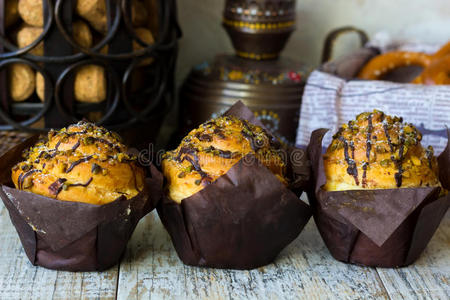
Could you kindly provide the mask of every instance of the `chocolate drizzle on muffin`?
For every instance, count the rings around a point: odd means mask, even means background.
[[[25,189],[30,187],[29,184],[32,184],[31,180],[28,185],[25,186],[24,185],[25,181],[27,178],[35,173],[42,172],[39,170],[33,169],[31,170],[30,170],[25,173],[21,173],[18,179],[18,183],[19,189]]]
[[[64,182],[68,180],[64,178],[58,178],[56,181],[49,186],[49,190],[52,194],[56,196],[60,193],[63,188]]]
[[[74,151],[80,146],[80,141],[78,140],[72,148],[73,152]]]
[[[370,162],[370,158],[372,143],[372,133],[373,129],[372,118],[373,114],[369,114],[368,119],[368,129],[366,141],[366,153],[367,161],[362,163],[364,164],[362,166],[363,170],[362,181],[362,187],[366,187],[367,168],[368,168]]]
[[[80,183],[68,184],[64,186],[70,187],[74,187],[79,186],[86,187],[92,182],[93,178],[94,177],[90,177],[86,183]]]
[[[356,189],[398,188],[402,187],[433,186],[439,185],[437,174],[437,163],[431,151],[424,149],[420,143],[422,137],[420,133],[412,124],[404,123],[402,118],[387,116],[382,112],[376,111],[359,114],[355,119],[343,125],[333,137],[333,140],[324,156],[324,164],[327,176],[327,183],[325,188],[329,190]],[[347,179],[349,174],[353,180]]]
[[[82,163],[90,161],[93,157],[92,155],[85,157],[76,161],[71,163],[71,165],[67,168],[65,172],[68,173],[72,171],[76,166]]]
[[[400,142],[399,155],[397,160],[393,154],[391,157],[392,161],[394,162],[398,170],[398,172],[394,174],[397,186],[397,187],[401,187],[402,183],[403,169],[402,165],[404,158],[405,143],[405,139],[403,133],[403,129],[402,127],[402,132],[399,139]]]
[[[353,177],[355,181],[356,185],[359,185],[358,175],[358,171],[354,159],[354,149],[353,140],[349,143],[344,137],[340,136],[339,139],[343,144],[344,146],[344,154],[346,162],[348,166],[347,169],[347,173]],[[352,157],[350,158],[348,150],[349,146],[352,152]]]

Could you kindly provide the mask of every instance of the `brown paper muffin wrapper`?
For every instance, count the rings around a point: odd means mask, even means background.
[[[225,174],[199,192],[185,199],[179,204],[164,196],[157,208],[159,216],[170,235],[179,257],[185,264],[208,267],[235,269],[252,269],[271,263],[281,251],[298,236],[310,218],[312,213],[308,205],[299,199],[300,190],[308,183],[309,169],[306,156],[290,150],[290,157],[296,160],[295,166],[291,168],[294,186],[287,188],[263,165],[251,154],[244,157]],[[239,101],[224,115],[234,115],[257,125],[262,125],[254,116],[252,112]]]
[[[154,208],[161,198],[163,178],[153,165],[150,169],[151,178],[147,178],[144,190],[133,198],[129,199],[122,197],[108,204],[102,205],[63,201],[20,190],[15,189],[11,181],[11,169],[13,165],[21,160],[22,151],[33,145],[38,140],[35,136],[16,146],[0,158],[0,197],[8,210],[11,220],[17,231],[27,256],[32,264],[51,269],[71,271],[98,271],[107,269],[118,263],[139,220]]]
[[[315,183],[314,190],[309,191],[308,195],[317,227],[327,247],[334,258],[343,262],[376,267],[397,267],[406,266],[414,262],[421,254],[437,229],[449,206],[450,196],[439,197],[440,187],[390,189],[376,190],[326,191],[321,188],[326,182],[322,153],[322,139],[328,129],[319,129],[312,133],[308,151],[312,165],[313,179]],[[446,174],[450,167],[450,152],[448,144],[446,150],[438,157],[439,169]],[[449,177],[440,175],[442,185],[446,188],[450,187]]]

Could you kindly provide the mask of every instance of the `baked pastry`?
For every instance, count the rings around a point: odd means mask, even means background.
[[[150,30],[146,28],[140,27],[134,29],[136,35],[144,42],[149,45],[153,44],[154,42],[154,38]],[[135,41],[133,41],[133,50],[135,51],[144,49],[144,47],[142,45]]]
[[[409,265],[419,258],[438,227],[448,208],[450,197],[444,188],[449,186],[448,175],[438,171],[448,170],[450,159],[450,142],[438,158],[434,157],[432,147],[424,148],[421,144],[422,134],[412,124],[404,123],[402,118],[389,116],[377,110],[361,114],[341,127],[334,137],[324,156],[322,149],[322,141],[328,129],[319,129],[312,132],[308,150],[308,156],[312,167],[313,179],[313,187],[308,194],[308,198],[314,211],[315,222],[325,244],[334,258],[343,262],[373,267],[396,268]]]
[[[446,56],[441,57],[443,58],[436,59],[422,72],[420,76],[416,78],[415,83],[419,83],[429,85],[450,85],[450,53]]]
[[[33,93],[35,88],[35,72],[31,67],[26,64],[19,63],[15,63],[8,66],[8,76],[9,88],[10,96],[13,101],[19,102],[24,101],[30,97]]]
[[[404,123],[402,118],[389,116],[380,111],[376,110],[360,114],[353,120],[343,125],[335,135],[324,156],[324,168],[327,180],[324,189],[328,191],[339,191],[361,189],[385,189],[440,186],[438,175],[438,165],[431,146],[424,148],[421,144],[422,135],[412,124]]]
[[[40,141],[25,154],[25,161],[19,163],[12,168],[12,180],[17,189],[22,190],[65,201],[82,202],[99,205],[109,203],[123,196],[128,199],[132,198],[142,191],[144,187],[144,170],[137,165],[136,157],[127,154],[127,147],[121,143],[120,138],[116,134],[105,129],[86,122],[81,122],[58,131],[50,131],[46,141]]]
[[[25,23],[32,26],[41,27],[44,25],[43,6],[43,0],[19,0],[18,5],[18,11],[21,17]]]
[[[76,10],[79,15],[89,22],[94,29],[101,33],[106,33],[107,29],[107,13],[106,4],[105,0],[77,0],[76,6]],[[132,22],[134,26],[141,26],[147,19],[148,13],[145,7],[142,2],[137,0],[133,0],[131,3],[131,14]]]
[[[87,122],[80,122],[59,131],[50,131],[46,139],[33,136],[7,151],[0,159],[0,198],[7,208],[13,224],[16,228],[26,254],[31,264],[55,270],[70,271],[100,271],[108,269],[119,262],[125,251],[129,240],[140,219],[154,209],[162,195],[163,177],[154,166],[150,165],[148,178],[144,178],[144,170],[137,165],[136,158],[126,153],[127,148],[121,143],[119,135]]]
[[[41,101],[44,101],[45,99],[45,80],[43,76],[40,72],[36,72],[36,93]]]
[[[378,80],[395,69],[402,67],[413,66],[418,66],[423,69],[421,74],[414,79],[411,83],[418,84],[436,85],[445,84],[450,84],[449,66],[448,62],[450,61],[450,42],[448,42],[435,53],[431,54],[416,52],[397,51],[389,52],[376,56],[363,66],[358,75],[358,78],[369,80]]]
[[[38,27],[24,26],[18,31],[17,36],[17,44],[19,48],[23,48],[26,47],[35,41],[43,33],[43,29]],[[29,53],[35,55],[40,56],[44,55],[44,46],[43,42],[40,42],[39,44],[35,46],[32,50],[29,51]]]
[[[102,67],[95,68],[88,66],[80,68],[82,74],[76,77],[78,81],[77,86],[83,86],[86,90],[86,86],[89,86],[88,82],[95,82],[98,86],[99,90],[95,91],[79,92],[75,91],[76,98],[84,100],[87,99],[92,99],[92,101],[84,101],[87,102],[96,102],[103,101],[106,97],[106,81]],[[92,47],[93,41],[93,37],[88,25],[84,22],[79,20],[72,23],[73,38],[76,43],[82,47],[87,48]],[[36,92],[40,100],[44,102],[45,92],[45,80],[41,73],[37,72],[36,75]],[[84,93],[91,93],[90,97]]]
[[[106,33],[107,26],[106,5],[105,0],[77,0],[76,5],[76,10],[78,14],[89,22],[94,29],[102,33]]]
[[[138,38],[148,45],[148,46],[153,44],[155,40],[154,39],[153,35],[149,29],[143,27],[139,27],[134,29],[134,32]],[[133,52],[134,51],[145,49],[142,45],[137,42],[138,41],[133,40],[132,45]],[[108,45],[106,45],[101,49],[100,53],[104,54],[108,54],[109,50],[109,49]],[[153,59],[154,58],[149,58],[142,61],[141,60],[140,65],[145,64],[150,64]],[[146,62],[146,61],[150,61],[151,62]]]
[[[198,192],[224,174],[236,163],[247,154],[254,154],[265,166],[271,170],[282,183],[287,184],[286,174],[286,165],[279,150],[281,145],[262,128],[235,117],[226,116],[208,121],[198,128],[191,131],[182,141],[178,148],[165,154],[162,163],[162,170],[168,184],[168,197],[179,204],[184,199]]]
[[[82,47],[87,48],[88,48],[92,47],[93,41],[92,33],[91,32],[89,26],[84,22],[79,20],[72,23],[73,38],[76,43]]]
[[[429,54],[422,53],[399,51],[393,51],[395,52],[390,52],[380,55],[378,55],[370,60],[360,71],[358,75],[358,78],[369,80],[378,80],[387,74],[395,69],[412,65],[421,67],[425,69],[431,62],[432,58]]]
[[[139,28],[135,28],[135,34],[144,42],[149,45],[152,45],[154,42],[154,38],[150,30],[146,28],[141,27]],[[136,51],[141,50],[146,48],[144,47],[136,41],[133,41],[133,51]],[[148,65],[152,63],[154,59],[152,58],[147,58],[143,60],[142,60],[139,65],[142,66]]]
[[[94,65],[87,65],[79,68],[76,73],[74,83],[74,91],[75,99],[80,102],[93,103],[98,103],[104,101],[107,93],[106,90],[107,84],[104,69],[102,66]],[[36,92],[40,100],[44,102],[45,92],[45,80],[41,73],[37,72],[36,75]]]
[[[261,124],[250,109],[238,101],[221,117],[206,122],[190,132],[182,141],[178,148],[165,154],[162,163],[163,172],[167,181],[167,189],[157,207],[159,217],[170,236],[179,257],[186,265],[230,269],[251,269],[270,264],[281,251],[285,247],[296,238],[310,218],[312,213],[308,205],[299,199],[302,189],[294,173],[300,169],[295,169],[292,160],[285,156],[291,149],[282,148],[277,139],[257,124]],[[295,164],[304,166],[307,162],[306,155],[296,158]],[[307,183],[306,177],[304,181],[305,187]]]

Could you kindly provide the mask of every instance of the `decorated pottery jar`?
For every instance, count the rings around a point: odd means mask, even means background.
[[[268,129],[275,134],[284,142],[288,144],[294,144],[303,89],[310,69],[303,64],[286,58],[278,58],[295,26],[295,0],[227,0],[223,17],[223,24],[229,35],[236,51],[236,55],[217,55],[212,62],[206,62],[194,67],[181,88],[180,99],[182,110],[182,128],[179,135],[184,136],[188,131],[202,123],[206,120],[220,115],[239,100],[252,110]]]
[[[271,132],[275,133],[281,140],[287,143],[294,143],[302,94],[305,81],[310,71],[305,65],[285,58],[274,61],[256,61],[242,58],[232,55],[218,55],[212,63],[205,62],[193,68],[190,74],[182,87],[180,96],[183,113],[184,127],[182,131],[186,132],[207,120],[218,116],[239,100],[245,103]]]

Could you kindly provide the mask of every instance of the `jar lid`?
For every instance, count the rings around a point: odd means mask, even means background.
[[[217,55],[213,62],[204,62],[194,67],[190,76],[199,78],[203,80],[240,83],[252,85],[267,85],[298,86],[303,86],[312,68],[304,64],[288,58],[281,58],[277,60],[263,61],[248,60],[234,55]]]
[[[224,18],[231,20],[237,20],[247,22],[267,22],[283,20],[284,18],[291,19],[294,14],[295,16],[295,10],[296,0],[269,0],[271,1],[263,0],[227,0],[225,5],[224,14]]]

